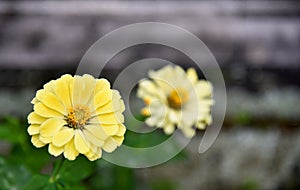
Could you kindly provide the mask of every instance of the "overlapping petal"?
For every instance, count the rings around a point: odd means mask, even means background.
[[[27,130],[31,136],[31,141],[33,145],[39,148],[48,145],[48,151],[51,155],[58,156],[62,154],[69,160],[74,160],[79,154],[83,154],[90,160],[95,160],[101,158],[102,154],[102,150],[109,152],[113,151],[123,143],[126,127],[123,125],[124,117],[122,113],[125,109],[124,103],[118,91],[111,89],[110,84],[106,79],[96,79],[90,75],[76,76],[73,77],[67,74],[62,76],[58,80],[53,80],[43,86],[43,89],[37,91],[36,95],[31,102],[35,110],[28,115],[28,122],[30,125]]]
[[[192,137],[195,133],[195,128],[201,129],[205,129],[205,127],[211,123],[211,106],[213,105],[212,94],[212,86],[210,82],[203,80],[199,80],[196,70],[193,68],[189,68],[186,73],[180,66],[174,66],[168,65],[156,71],[150,71],[149,74],[150,79],[147,79],[140,82],[137,94],[138,97],[144,100],[146,106],[142,110],[142,114],[149,117],[146,120],[146,124],[153,127],[163,128],[164,132],[167,134],[172,134],[176,128],[180,129],[186,137]]]

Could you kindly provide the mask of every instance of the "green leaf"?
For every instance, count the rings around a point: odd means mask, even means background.
[[[21,189],[26,182],[30,179],[31,174],[24,166],[20,165],[16,165],[16,163],[12,163],[2,157],[0,157],[0,189]]]
[[[72,184],[67,184],[63,186],[57,186],[57,190],[87,190],[87,189],[83,184],[79,183],[70,183]]]
[[[41,169],[49,160],[51,156],[48,154],[47,147],[39,148],[34,147],[30,141],[30,136],[27,132],[27,128],[28,126],[27,121],[20,121],[17,119],[10,117],[6,117],[0,121],[0,140],[4,140],[8,142],[12,145],[7,159],[14,162],[21,164],[19,165],[24,165],[33,172],[37,172],[41,170]]]
[[[134,173],[132,169],[131,168],[127,168],[118,166],[115,166],[114,172],[114,176],[116,181],[115,182],[115,188],[113,189],[131,189],[133,188],[134,180]]]
[[[25,186],[23,189],[24,190],[39,190],[44,189],[50,184],[49,180],[49,176],[43,175],[34,175],[30,180]]]
[[[41,190],[56,190],[56,184],[54,183],[49,183]]]
[[[124,144],[131,147],[140,148],[145,148],[155,146],[163,142],[169,138],[169,136],[164,134],[163,132],[159,130],[156,130],[149,133],[136,133],[132,131],[126,131],[125,136]]]
[[[75,190],[87,190],[87,189],[84,185],[80,184],[75,184],[77,185],[70,186],[70,189]]]
[[[39,172],[42,168],[46,164],[48,163],[51,157],[47,150],[48,147],[38,148],[34,147],[28,139],[28,142],[24,142],[24,144],[19,144],[14,146],[11,151],[9,157],[9,159],[24,165],[33,172],[35,173]]]
[[[74,161],[65,160],[65,161],[62,166],[61,170],[59,173],[59,178],[63,180],[63,181],[72,182],[79,182],[84,179],[91,175],[95,170],[96,166],[94,162],[89,161],[89,160],[82,156],[78,156]]]
[[[88,189],[95,189],[108,190],[115,189],[130,190],[135,189],[136,179],[135,181],[134,174],[134,170],[130,168],[128,168],[117,166],[106,161],[102,159],[99,160],[95,162],[98,164],[97,171],[86,181],[88,185]]]
[[[19,143],[23,142],[26,137],[25,136],[24,132],[22,132],[21,125],[19,121],[19,120],[16,119],[11,117],[7,117],[1,121],[0,124],[0,139],[2,139],[15,144],[15,143]]]

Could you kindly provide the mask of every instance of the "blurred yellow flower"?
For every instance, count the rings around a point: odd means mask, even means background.
[[[58,156],[63,153],[64,157],[70,160],[74,160],[80,153],[85,155],[88,159],[92,161],[100,158],[102,154],[102,150],[109,152],[113,151],[122,144],[126,129],[123,124],[124,120],[122,113],[125,109],[123,101],[118,91],[110,89],[110,83],[105,79],[96,79],[89,75],[78,76],[64,75],[59,79],[51,81],[44,85],[43,89],[37,91],[36,96],[31,102],[34,106],[34,111],[28,115],[28,121],[30,125],[27,131],[32,136],[31,141],[33,145],[39,148],[48,145],[48,150],[51,155]]]
[[[212,94],[212,86],[209,81],[199,80],[195,69],[189,68],[186,73],[180,66],[174,66],[168,65],[156,71],[150,71],[149,74],[150,79],[142,80],[139,84],[137,95],[139,98],[143,99],[146,106],[142,109],[141,113],[146,116],[150,116],[146,120],[146,124],[150,126],[155,126],[163,129],[166,134],[172,134],[177,126],[184,134],[185,136],[189,138],[193,136],[195,132],[194,126],[199,129],[204,129],[212,122],[211,113],[211,106],[213,105]]]

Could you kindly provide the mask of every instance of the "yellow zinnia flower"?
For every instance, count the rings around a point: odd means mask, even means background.
[[[166,134],[171,134],[175,129],[175,127],[180,128],[186,137],[192,137],[195,131],[192,126],[194,126],[199,129],[205,129],[211,122],[211,107],[213,103],[212,96],[212,85],[208,82],[204,80],[199,80],[195,69],[191,68],[185,72],[181,67],[168,65],[156,71],[150,71],[149,74],[150,79],[142,80],[139,85],[137,96],[144,100],[146,107],[142,109],[141,113],[146,116],[150,116],[146,120],[146,124],[150,126],[155,126],[163,129]]]
[[[44,85],[43,89],[37,91],[36,96],[32,101],[34,111],[28,115],[28,121],[30,125],[27,132],[32,136],[31,141],[33,145],[39,148],[48,145],[48,150],[51,155],[58,156],[63,153],[64,157],[70,160],[74,160],[80,153],[85,155],[88,159],[92,161],[101,157],[102,151],[111,152],[121,145],[123,141],[126,129],[123,124],[124,120],[122,113],[125,109],[123,101],[118,91],[110,89],[110,83],[105,79],[96,79],[89,75],[78,76],[64,75],[59,79],[51,81]]]

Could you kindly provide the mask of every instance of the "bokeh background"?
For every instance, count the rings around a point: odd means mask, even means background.
[[[211,190],[234,189],[247,190],[262,189],[271,190],[300,189],[300,27],[300,2],[288,0],[220,0],[188,1],[52,1],[23,1],[0,1],[0,133],[0,153],[7,157],[12,151],[12,141],[8,140],[5,126],[9,126],[17,120],[22,123],[32,108],[30,101],[34,96],[37,89],[41,88],[43,84],[66,73],[74,74],[81,58],[87,50],[97,39],[119,27],[138,22],[152,21],[169,23],[182,27],[196,35],[206,44],[216,58],[222,70],[227,88],[227,110],[223,128],[217,140],[207,152],[200,155],[197,151],[203,132],[199,132],[179,158],[155,167],[134,170],[118,167],[110,168],[109,163],[98,164],[102,189],[112,189],[117,187],[122,189],[171,190],[189,189],[194,190],[202,189]],[[101,75],[113,82],[123,68],[137,60],[154,57],[168,60],[185,68],[193,66],[193,62],[183,54],[171,48],[157,45],[146,44],[132,47],[121,52],[111,60]],[[0,175],[6,172],[6,167],[0,167]],[[92,179],[86,179],[84,184],[95,183]],[[88,185],[90,189],[100,189],[95,185]],[[26,131],[26,123],[22,125]],[[47,173],[47,168],[41,171]]]

